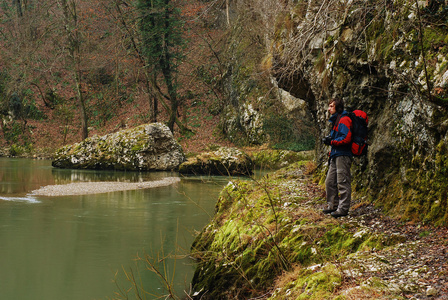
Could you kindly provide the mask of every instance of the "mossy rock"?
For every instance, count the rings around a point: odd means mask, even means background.
[[[168,127],[162,123],[144,124],[130,129],[102,136],[93,136],[79,143],[66,146],[57,150],[52,165],[59,168],[90,169],[106,169],[138,171],[163,170],[175,170],[185,159],[181,146],[177,143]]]
[[[222,147],[215,151],[203,153],[190,158],[179,166],[179,173],[184,174],[203,174],[212,175],[235,176],[242,175],[244,176],[253,174],[254,165],[251,158],[245,153],[235,148]]]
[[[295,152],[297,151],[284,150],[266,149],[266,150],[253,151],[250,155],[255,165],[255,167],[263,169],[270,169],[274,170],[282,168],[292,163],[300,161],[311,160],[314,158],[314,151],[303,151]]]

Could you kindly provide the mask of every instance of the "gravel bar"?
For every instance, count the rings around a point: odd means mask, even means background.
[[[181,178],[175,177],[168,177],[161,180],[131,183],[127,182],[81,182],[59,185],[51,185],[42,187],[39,189],[32,192],[31,195],[48,196],[58,196],[81,195],[105,193],[119,191],[143,189],[166,186],[179,182]]]

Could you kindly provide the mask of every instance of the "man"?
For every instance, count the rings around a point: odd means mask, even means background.
[[[342,99],[334,98],[329,101],[328,111],[331,116],[329,120],[332,125],[332,129],[329,136],[323,139],[324,144],[331,145],[331,150],[329,156],[329,167],[326,179],[326,192],[327,208],[322,211],[326,214],[330,214],[336,218],[347,215],[350,207],[351,195],[351,178],[350,169],[352,161],[351,142],[351,130],[352,122],[344,108],[344,104]]]

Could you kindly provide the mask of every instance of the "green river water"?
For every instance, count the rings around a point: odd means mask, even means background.
[[[122,181],[131,182],[157,180],[166,177],[178,177],[178,173],[168,172],[147,173],[56,169],[51,167],[51,162],[46,160],[0,158],[0,300],[67,300],[116,299],[117,285],[124,289],[131,287],[124,276],[123,268],[130,275],[131,269],[137,280],[142,281],[147,294],[145,299],[154,299],[164,293],[159,277],[153,273],[145,270],[145,266],[136,262],[135,257],[147,255],[153,258],[171,255],[162,263],[158,263],[159,270],[166,271],[179,296],[188,288],[194,269],[193,262],[186,255],[193,240],[194,232],[202,229],[210,219],[219,193],[230,179],[225,177],[182,177],[180,182],[166,187],[88,195],[55,197],[31,196],[32,191],[42,186],[75,182]]]

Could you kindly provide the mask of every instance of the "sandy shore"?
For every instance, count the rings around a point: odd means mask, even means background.
[[[42,187],[39,189],[32,192],[31,195],[52,196],[84,195],[130,190],[143,189],[166,186],[179,182],[181,178],[175,177],[168,177],[161,180],[132,183],[124,182],[79,182],[61,185],[51,185]]]

